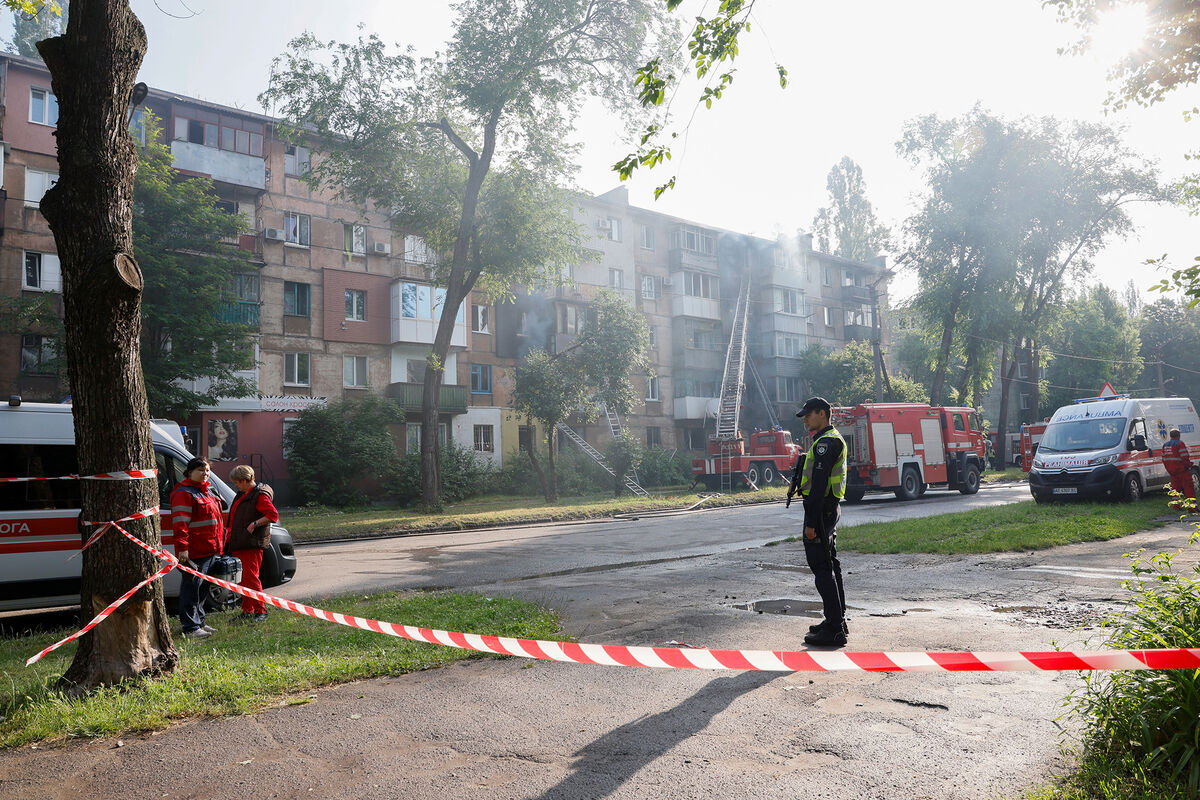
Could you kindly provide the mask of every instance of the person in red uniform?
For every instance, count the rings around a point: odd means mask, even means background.
[[[208,573],[213,561],[224,550],[225,536],[222,504],[209,484],[210,466],[206,459],[197,457],[190,460],[185,467],[185,479],[177,484],[171,495],[172,527],[175,540],[175,550],[178,560],[200,572]],[[178,610],[184,636],[194,638],[209,637],[215,630],[206,624],[205,610],[200,590],[203,581],[189,574],[183,572],[178,603]]]
[[[228,548],[242,563],[242,578],[239,584],[255,591],[261,591],[260,570],[264,551],[270,544],[270,523],[278,521],[280,515],[273,503],[273,490],[267,484],[256,484],[254,469],[247,465],[239,465],[231,471],[230,478],[238,492],[230,508],[230,532]],[[267,619],[266,606],[262,601],[242,596],[242,614],[235,619],[259,622]]]
[[[1193,464],[1190,458],[1187,445],[1181,439],[1181,430],[1172,428],[1169,432],[1169,438],[1162,448],[1162,456],[1163,462],[1170,476],[1172,489],[1182,494],[1184,498],[1191,499],[1193,507],[1196,499],[1195,488],[1191,472]],[[1177,500],[1172,500],[1171,504],[1172,508],[1179,508],[1182,504]]]

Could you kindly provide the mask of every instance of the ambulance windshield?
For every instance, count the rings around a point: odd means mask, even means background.
[[[1127,420],[1122,418],[1076,420],[1052,423],[1048,426],[1038,446],[1038,453],[1059,452],[1075,452],[1111,449],[1120,443]]]

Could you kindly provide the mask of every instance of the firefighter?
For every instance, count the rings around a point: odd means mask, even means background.
[[[1191,472],[1193,464],[1189,456],[1187,445],[1181,439],[1181,433],[1179,429],[1173,427],[1169,432],[1169,440],[1162,446],[1162,459],[1165,466],[1170,475],[1172,489],[1185,497],[1195,502],[1196,494]],[[1180,508],[1180,503],[1177,499],[1171,501],[1171,507]]]
[[[845,441],[830,423],[831,405],[822,397],[814,397],[807,400],[797,414],[812,437],[808,451],[798,459],[787,501],[788,505],[797,492],[802,495],[804,506],[804,544],[806,560],[814,575],[816,587],[823,604],[824,618],[822,622],[811,627],[804,640],[806,644],[839,647],[846,645],[848,630],[845,618],[845,602],[841,570],[836,551],[836,528],[840,515],[839,504],[845,493],[847,449]]]

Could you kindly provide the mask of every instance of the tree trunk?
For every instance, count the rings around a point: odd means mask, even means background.
[[[142,275],[132,255],[132,198],[138,158],[127,127],[133,84],[147,46],[144,28],[124,0],[75,0],[65,34],[39,43],[39,49],[49,69],[60,112],[56,133],[59,158],[59,181],[43,198],[41,208],[55,237],[62,270],[65,340],[80,474],[154,468],[154,458],[140,357]],[[173,670],[180,658],[170,636],[160,580],[140,590],[109,618],[80,640],[73,661],[60,684],[75,693],[153,673]],[[80,619],[86,621],[159,567],[155,559],[112,530],[83,553]],[[158,505],[156,481],[82,481],[82,520],[115,520]],[[132,534],[155,547],[161,546],[157,517],[123,524]]]
[[[1040,346],[1037,341],[1031,343],[1028,373],[1031,384],[1030,395],[1030,422],[1037,422],[1041,419],[1040,408],[1040,383],[1038,371],[1038,366],[1040,362]]]
[[[942,406],[945,379],[949,366],[950,355],[952,348],[956,317],[961,298],[956,298],[952,308],[948,311],[944,318],[944,324],[938,362],[934,372],[929,403],[933,406]]]
[[[531,432],[529,447],[526,451],[543,491],[544,497],[549,497],[549,485],[547,479],[546,473],[536,455],[536,443],[534,435]],[[527,424],[532,432],[536,432],[536,428],[532,419],[527,419]]]
[[[1000,403],[997,424],[996,456],[1002,466],[1007,467],[1008,462],[1007,447],[1007,425],[1009,409],[1009,394],[1011,383],[1016,371],[1016,365],[1020,355],[1015,347],[1011,364],[1008,357],[1008,346],[1004,345],[1002,349],[1000,369],[1001,374],[1000,391]]]
[[[557,431],[555,424],[548,426],[548,434],[547,438],[548,444],[548,467],[546,499],[546,503],[556,503],[558,500],[558,493],[556,469]]]

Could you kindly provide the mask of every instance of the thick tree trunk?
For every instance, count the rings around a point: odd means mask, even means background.
[[[952,347],[958,308],[962,298],[956,298],[952,308],[948,310],[944,320],[944,324],[938,362],[934,372],[931,389],[930,404],[934,406],[941,406],[944,393],[945,378],[949,367],[949,363]]]
[[[57,131],[60,179],[40,204],[54,234],[62,268],[66,347],[80,474],[154,468],[146,394],[139,358],[141,274],[132,254],[132,198],[138,158],[127,127],[133,84],[147,46],[144,29],[126,0],[75,0],[65,35],[39,43],[60,109]],[[159,580],[132,597],[113,615],[80,640],[74,660],[61,681],[73,693],[176,667],[179,657],[171,638]],[[108,604],[158,568],[156,560],[112,530],[83,553],[80,620],[89,620]],[[158,505],[156,481],[82,481],[82,519],[115,520]],[[128,531],[154,546],[161,545],[157,517],[124,524]]]
[[[1000,368],[1000,401],[997,424],[996,456],[1002,466],[1006,467],[1008,463],[1007,445],[1006,441],[1009,409],[1009,393],[1012,381],[1015,374],[1017,361],[1020,356],[1015,346],[1012,362],[1008,357],[1008,345],[1003,345],[1002,350]]]
[[[1040,346],[1036,341],[1031,344],[1028,372],[1029,379],[1031,383],[1030,394],[1031,398],[1030,405],[1030,422],[1036,422],[1041,419],[1040,404],[1040,383],[1038,371],[1038,366],[1040,362]]]
[[[558,492],[556,468],[557,450],[557,433],[556,426],[550,425],[548,428],[548,434],[547,438],[548,446],[548,469],[546,499],[547,503],[556,503],[558,500]]]
[[[544,496],[549,497],[549,485],[547,479],[546,473],[536,455],[536,444],[535,437],[531,435],[528,449],[526,451],[532,466],[543,490]],[[533,420],[527,418],[527,424],[531,431],[536,431]]]

